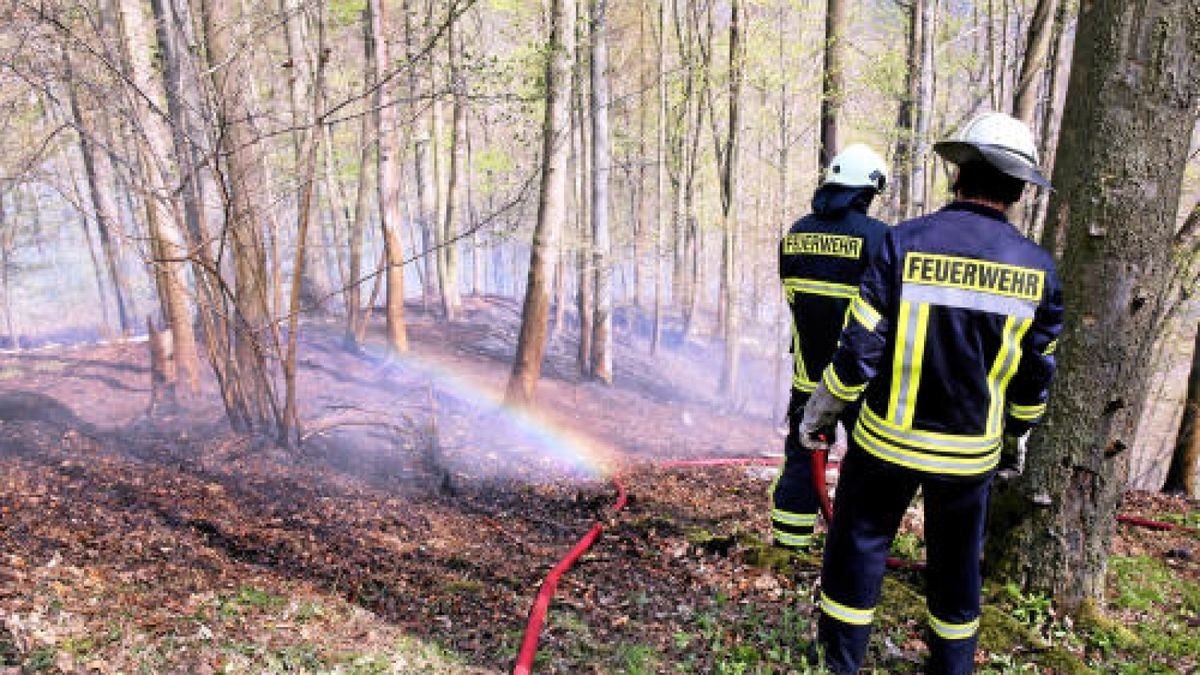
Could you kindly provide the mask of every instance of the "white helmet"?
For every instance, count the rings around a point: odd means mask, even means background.
[[[886,186],[888,178],[886,163],[878,154],[864,144],[852,144],[836,155],[831,162],[826,172],[825,183],[851,187],[873,188],[880,193]]]
[[[965,125],[955,139],[935,143],[933,149],[946,160],[959,165],[973,161],[983,161],[1005,174],[1036,185],[1049,188],[1051,182],[1038,170],[1037,149],[1032,131],[1027,124],[1009,115],[998,112],[989,112],[977,116]]]

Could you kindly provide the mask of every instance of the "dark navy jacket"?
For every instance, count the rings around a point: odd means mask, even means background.
[[[824,186],[813,197],[813,213],[796,222],[780,242],[779,271],[793,319],[793,389],[808,395],[816,388],[816,381],[834,353],[850,302],[857,294],[860,281],[869,259],[881,245],[887,226],[865,214],[870,199],[867,192],[859,188]]]
[[[929,473],[965,476],[983,474],[997,466],[1003,433],[1022,434],[1042,418],[1055,365],[1054,352],[1063,322],[1062,292],[1051,255],[1024,237],[997,210],[958,201],[933,214],[906,222],[888,232],[880,251],[865,274],[839,349],[822,377],[831,394],[850,402],[864,394],[864,405],[852,438],[865,450],[885,460]]]

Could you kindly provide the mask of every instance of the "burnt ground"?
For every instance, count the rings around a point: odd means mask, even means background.
[[[128,343],[0,356],[0,665],[35,672],[498,672],[510,669],[530,604],[544,574],[598,517],[609,524],[600,541],[561,582],[537,660],[542,672],[800,672],[813,621],[812,595],[817,560],[776,555],[766,548],[765,498],[774,472],[762,468],[660,469],[653,462],[669,458],[761,455],[782,445],[769,415],[773,383],[766,364],[749,360],[739,402],[725,406],[714,399],[719,351],[679,339],[657,357],[620,330],[614,388],[584,382],[574,374],[574,341],[562,335],[550,351],[533,419],[502,412],[493,402],[508,373],[518,316],[511,302],[473,300],[466,320],[447,326],[413,308],[411,334],[416,357],[393,363],[342,348],[337,325],[314,320],[305,328],[301,381],[306,443],[291,453],[230,433],[211,382],[178,409],[146,416],[149,391],[146,345]],[[1196,536],[1121,527],[1113,562],[1113,626],[1073,627],[1036,598],[1008,589],[990,589],[992,629],[980,657],[981,667],[1002,672],[1035,661],[1048,673],[1069,662],[1104,670],[1167,672],[1195,669],[1200,647],[1190,640],[1200,608]],[[917,572],[891,576],[872,652],[873,666],[887,672],[917,670],[922,654]],[[1129,512],[1197,524],[1195,503],[1155,495],[1130,495]],[[614,518],[607,511],[615,495],[603,472],[621,472],[631,495],[628,507]],[[919,538],[906,531],[897,552],[920,556]],[[1152,618],[1170,618],[1150,635],[1137,631]]]

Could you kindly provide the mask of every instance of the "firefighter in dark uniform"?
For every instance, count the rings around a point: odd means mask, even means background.
[[[816,386],[815,380],[829,363],[869,258],[881,245],[887,225],[866,215],[874,196],[884,189],[887,179],[885,161],[865,145],[853,144],[841,152],[831,162],[824,181],[812,199],[812,213],[795,223],[780,242],[779,269],[785,295],[792,314],[793,377],[788,413],[789,432],[785,442],[785,462],[771,490],[771,520],[774,545],[791,550],[802,549],[810,545],[819,505],[812,478],[811,452],[800,445],[796,431],[805,403]]]
[[[884,243],[867,270],[838,349],[807,406],[799,431],[802,444],[816,448],[840,411],[861,398],[863,403],[842,468],[822,569],[818,642],[830,671],[853,674],[862,665],[890,544],[918,487],[924,498],[930,673],[972,673],[980,613],[980,560],[989,488],[997,469],[1018,468],[1023,460],[1023,437],[1044,414],[1063,314],[1061,289],[1051,254],[1023,237],[1006,219],[1005,211],[1019,200],[1026,183],[1049,187],[1037,168],[1035,139],[1026,124],[1001,113],[986,113],[968,123],[955,140],[935,144],[934,151],[956,166],[953,187],[957,200],[938,212],[900,224],[886,233]]]

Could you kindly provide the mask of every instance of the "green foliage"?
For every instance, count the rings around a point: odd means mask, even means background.
[[[616,649],[616,659],[620,665],[621,671],[630,675],[647,675],[658,672],[659,656],[652,646],[638,644],[621,644]]]
[[[366,0],[328,0],[328,20],[332,27],[341,28],[347,27],[362,21],[362,17],[367,5]]]

